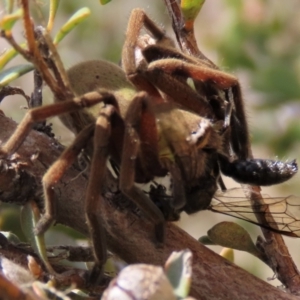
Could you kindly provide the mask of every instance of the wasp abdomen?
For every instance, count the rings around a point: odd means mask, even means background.
[[[286,162],[264,159],[258,159],[236,160],[231,162],[224,156],[220,155],[220,164],[221,170],[224,175],[232,177],[236,182],[242,183],[261,186],[265,186],[277,184],[281,183],[289,179],[298,172],[298,167],[296,161]]]

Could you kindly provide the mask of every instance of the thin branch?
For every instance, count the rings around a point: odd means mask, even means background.
[[[205,61],[213,68],[218,69],[218,67],[201,52],[197,45],[196,38],[195,40],[194,32],[193,28],[187,29],[185,27],[185,23],[183,15],[180,7],[177,0],[163,0],[166,6],[169,14],[172,21],[172,26],[179,46],[183,52],[193,56],[195,56]]]
[[[27,39],[29,56],[24,58],[32,62],[38,70],[43,77],[44,81],[48,84],[52,91],[55,91],[57,95],[62,95],[62,99],[65,96],[61,89],[51,74],[37,46],[34,31],[34,24],[32,23],[29,8],[29,0],[21,0],[24,13],[23,18],[24,27]]]

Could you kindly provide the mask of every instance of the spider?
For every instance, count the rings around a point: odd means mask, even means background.
[[[30,40],[32,27],[28,14],[24,13],[24,20],[30,56],[22,50],[18,49],[23,55],[32,61],[54,93],[54,104],[29,110],[13,135],[0,150],[0,157],[7,157],[16,151],[31,130],[32,124],[53,116],[59,115],[64,124],[77,135],[73,143],[62,154],[43,177],[45,201],[45,212],[36,228],[37,235],[46,231],[55,219],[55,185],[83,148],[91,159],[91,168],[85,203],[85,211],[96,262],[96,268],[101,269],[106,257],[105,235],[101,220],[94,214],[94,208],[98,203],[106,170],[106,163],[109,156],[120,169],[119,180],[120,190],[141,209],[144,214],[153,222],[156,241],[162,244],[164,236],[164,215],[145,193],[135,186],[135,182],[148,182],[156,176],[163,176],[170,172],[173,183],[173,207],[191,212],[200,209],[190,204],[195,200],[199,203],[210,201],[216,190],[221,171],[238,181],[252,184],[269,185],[282,182],[293,176],[297,169],[295,162],[289,163],[268,160],[252,159],[247,160],[241,149],[249,142],[241,141],[225,141],[224,128],[229,128],[234,132],[234,124],[247,133],[246,120],[236,112],[231,119],[236,119],[235,123],[229,124],[230,111],[226,107],[224,97],[233,98],[232,102],[243,112],[238,81],[235,77],[210,67],[206,62],[185,55],[176,49],[173,43],[155,23],[141,9],[134,9],[130,17],[122,56],[122,68],[107,61],[89,61],[78,64],[69,69],[65,77],[63,68],[59,68],[59,57],[48,38],[47,43],[55,58],[53,66],[60,70],[49,77],[45,72],[45,62],[38,55],[34,41]],[[219,94],[214,101],[207,98],[207,91],[199,92],[198,83],[203,81],[208,82],[208,86]],[[228,148],[231,144],[239,159],[230,161]],[[149,36],[140,36],[140,31],[144,26],[154,38],[154,43]],[[196,89],[190,87],[186,80],[189,76],[194,80]],[[22,0],[25,13],[27,2]],[[138,51],[142,55],[139,60]]]

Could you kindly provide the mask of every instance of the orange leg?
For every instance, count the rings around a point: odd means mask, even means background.
[[[32,109],[28,111],[22,121],[17,128],[13,134],[10,138],[0,150],[0,157],[6,157],[16,152],[21,145],[24,141],[31,129],[34,123],[45,120],[50,117],[57,116],[68,113],[84,109],[86,107],[90,107],[98,103],[108,100],[114,96],[104,90],[100,90],[85,94],[84,96],[75,98],[71,100],[66,101],[52,104],[45,106]]]
[[[72,144],[67,148],[65,150],[54,164],[50,168],[43,177],[42,179],[45,198],[45,213],[39,221],[35,229],[35,233],[38,234],[44,233],[48,229],[55,219],[56,210],[55,199],[55,192],[54,190],[55,186],[60,180],[66,171],[73,163],[77,158],[82,149],[85,148],[89,141],[92,136],[94,129],[94,124],[91,124],[81,131],[76,137]]]
[[[107,257],[106,236],[102,221],[97,213],[97,208],[100,205],[102,188],[104,183],[107,169],[106,164],[109,153],[109,149],[108,149],[111,130],[110,118],[114,111],[114,107],[111,105],[106,105],[101,111],[97,119],[96,124],[93,143],[93,154],[91,162],[90,178],[89,179],[85,201],[85,210],[90,236],[95,259],[95,264],[90,277],[91,282],[96,283],[103,270],[103,266],[106,261]]]

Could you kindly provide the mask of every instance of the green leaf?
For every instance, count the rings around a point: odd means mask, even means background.
[[[17,235],[16,235],[13,233],[9,231],[0,231],[1,234],[5,236],[8,241],[13,244],[17,244],[16,245],[20,243],[21,242]]]
[[[52,30],[55,17],[60,1],[61,0],[51,0],[50,3],[49,12],[49,16],[48,20],[47,29],[49,32]]]
[[[100,0],[100,2],[103,6],[104,5],[108,3],[112,1],[110,0]]]
[[[7,63],[11,61],[14,57],[18,55],[18,52],[13,48],[11,48],[3,53],[0,57],[0,70],[2,70]],[[24,43],[20,44],[20,47],[25,48],[26,44],[27,43]]]
[[[53,42],[55,43],[53,44],[58,44],[65,36],[79,24],[83,21],[89,16],[91,12],[89,8],[85,7],[79,10],[64,24],[56,35]]]
[[[181,9],[186,23],[193,23],[200,11],[205,1],[206,0],[182,0],[181,3]]]
[[[177,252],[172,252],[165,265],[165,272],[170,282],[173,287],[175,295],[180,298],[184,298],[188,296],[190,288],[191,283],[192,269],[192,252],[188,249],[183,251]]]
[[[17,21],[21,18],[22,18],[23,14],[23,10],[22,9],[18,9],[17,11],[11,14],[5,15],[0,21],[0,29],[6,31],[11,31],[12,28]]]
[[[255,246],[250,236],[246,230],[242,227],[236,223],[232,222],[220,222],[214,226],[207,232],[209,239],[218,245],[225,247],[233,248],[238,250],[247,251],[247,249]]]
[[[221,256],[230,261],[230,262],[234,262],[234,250],[231,248],[224,247],[221,251],[220,253],[220,257]]]
[[[118,274],[115,263],[113,259],[114,258],[108,258],[105,263],[103,269],[104,267],[104,271],[106,275],[107,274],[112,277],[113,277],[117,276],[117,272]]]
[[[241,251],[245,251],[250,253],[260,258],[261,254],[254,244],[248,232],[242,227],[236,223],[232,222],[220,222],[211,228],[207,233],[208,236],[211,241],[216,244],[224,247],[236,249]]]
[[[33,65],[29,64],[22,64],[24,65],[20,65],[9,68],[5,70],[0,73],[0,88],[6,85],[10,82],[33,70],[34,69]]]
[[[212,242],[208,236],[203,236],[199,238],[198,241],[203,244],[206,245],[217,245],[213,242]]]
[[[34,234],[34,229],[40,217],[40,213],[38,207],[34,201],[28,201],[24,206],[21,211],[21,223],[23,231],[27,239],[30,243],[32,247],[39,256],[47,268],[49,272],[56,274],[49,262],[47,255],[45,243],[43,234],[37,235]]]

